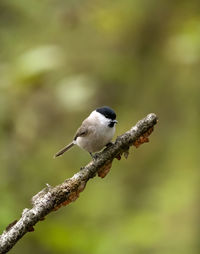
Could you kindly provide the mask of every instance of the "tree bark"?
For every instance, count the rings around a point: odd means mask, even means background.
[[[39,221],[44,219],[50,212],[58,209],[62,206],[64,206],[75,200],[79,197],[79,193],[84,190],[85,187],[88,180],[97,175],[104,178],[110,169],[114,158],[120,159],[123,153],[126,158],[128,157],[129,146],[133,145],[137,147],[141,144],[149,141],[148,138],[152,131],[154,126],[157,122],[157,117],[155,114],[151,113],[141,120],[133,127],[128,131],[116,139],[115,143],[105,148],[103,151],[96,154],[94,159],[71,178],[67,179],[62,183],[54,187],[48,186],[32,197],[32,208],[30,209],[25,208],[23,211],[20,219],[10,223],[0,237],[0,254],[7,253],[17,242],[21,238],[28,232],[34,231],[34,225]]]

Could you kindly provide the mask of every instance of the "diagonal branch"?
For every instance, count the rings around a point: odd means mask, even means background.
[[[84,190],[86,184],[89,179],[94,177],[98,173],[99,176],[103,178],[109,172],[114,158],[120,159],[122,154],[127,158],[128,156],[129,147],[134,144],[137,148],[141,144],[148,141],[148,137],[153,130],[153,126],[157,123],[157,117],[155,114],[151,113],[141,120],[133,127],[128,131],[116,139],[115,143],[106,148],[101,152],[96,155],[94,160],[84,167],[72,177],[66,180],[62,183],[54,187],[48,186],[32,197],[32,208],[30,209],[25,208],[22,213],[21,218],[17,221],[12,222],[0,236],[0,254],[7,253],[17,242],[26,233],[34,230],[33,226],[51,212],[56,210],[63,206],[68,204],[78,198],[80,192]]]

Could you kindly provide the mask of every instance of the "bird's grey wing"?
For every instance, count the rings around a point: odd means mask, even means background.
[[[89,129],[83,124],[81,126],[77,131],[74,137],[74,141],[75,140],[79,137],[81,137],[85,136],[89,133]]]
[[[95,132],[95,126],[94,124],[90,124],[92,123],[87,119],[85,119],[82,123],[81,127],[78,129],[74,137],[74,141],[75,140],[79,137],[84,137],[90,135],[90,134]]]

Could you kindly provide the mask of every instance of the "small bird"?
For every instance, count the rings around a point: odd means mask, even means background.
[[[75,145],[77,145],[81,148],[89,152],[92,157],[94,156],[91,154],[101,150],[104,146],[109,145],[114,135],[115,131],[115,125],[117,122],[116,118],[116,114],[113,109],[107,106],[103,106],[98,108],[91,112],[91,113],[82,123],[80,127],[77,131],[72,142],[63,148],[54,155],[54,157],[58,157]]]

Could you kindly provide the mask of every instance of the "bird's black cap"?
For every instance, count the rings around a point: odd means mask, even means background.
[[[115,114],[114,110],[107,106],[102,106],[104,107],[97,108],[96,111],[100,113],[106,117],[107,118],[112,119],[110,120],[115,120],[116,118],[116,112]]]

